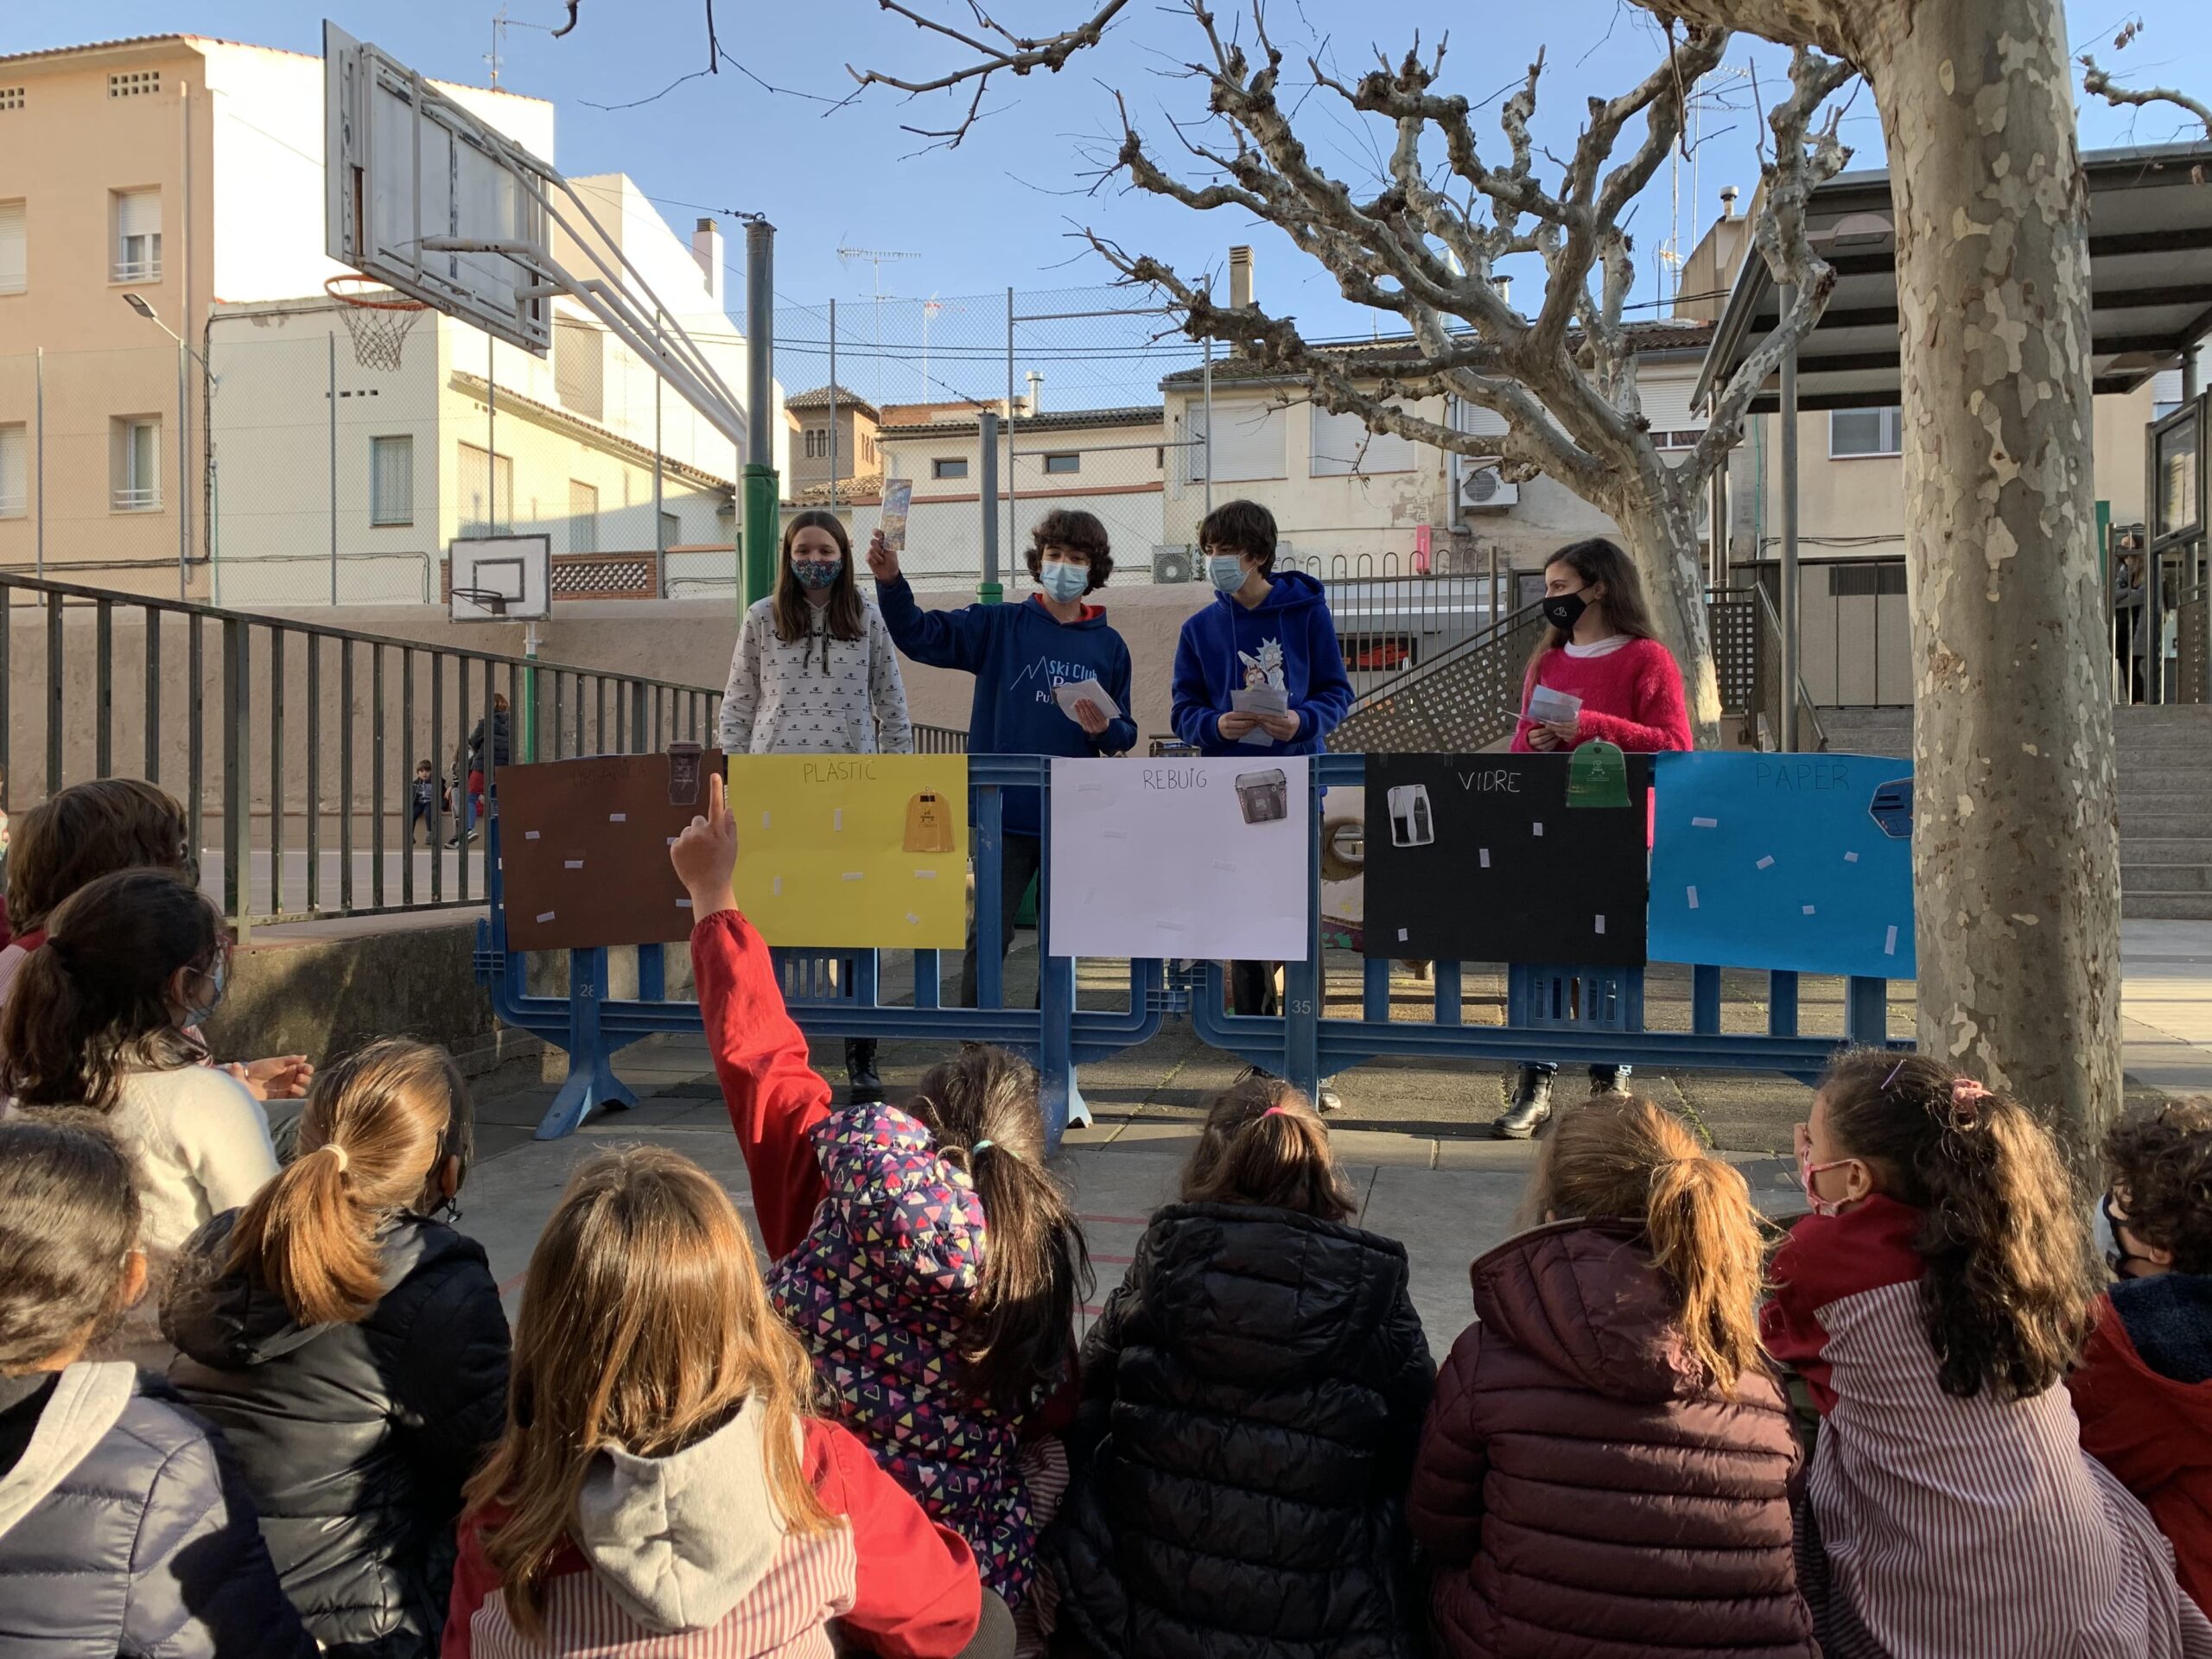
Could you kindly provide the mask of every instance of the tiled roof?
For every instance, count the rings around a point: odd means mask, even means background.
[[[1161,404],[1109,409],[1047,411],[1035,417],[1021,416],[1010,423],[1017,435],[1039,431],[1067,430],[1160,424],[1164,415]],[[906,439],[964,435],[977,433],[980,423],[976,418],[881,428],[876,438],[880,448]]]
[[[1632,348],[1639,353],[1673,351],[1703,351],[1712,338],[1713,324],[1701,321],[1672,319],[1626,324]],[[1319,349],[1343,358],[1355,372],[1364,370],[1378,373],[1420,362],[1423,354],[1409,335],[1374,341],[1319,345]],[[1211,370],[1216,382],[1266,380],[1295,378],[1294,373],[1246,357],[1217,358]],[[1203,383],[1204,368],[1190,368],[1168,375],[1161,382],[1163,388],[1182,388]],[[1576,336],[1569,335],[1570,347]]]
[[[828,406],[833,387],[824,385],[785,398],[785,407],[793,410]],[[873,404],[841,385],[834,387],[837,406],[842,410],[853,409],[863,412],[872,418],[878,418],[879,411]]]
[[[840,479],[837,482],[836,501],[837,505],[879,505],[884,480],[880,473]],[[804,486],[785,498],[784,505],[810,507],[831,505],[831,488],[826,480]]]

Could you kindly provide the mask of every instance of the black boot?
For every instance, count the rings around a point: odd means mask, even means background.
[[[1594,1096],[1627,1096],[1633,1092],[1630,1083],[1633,1067],[1626,1065],[1593,1065],[1590,1069],[1591,1092]]]
[[[885,1096],[884,1084],[874,1069],[878,1042],[871,1039],[852,1039],[846,1041],[845,1049],[850,1100],[853,1103],[880,1102]]]
[[[1550,1071],[1526,1065],[1521,1069],[1513,1100],[1506,1113],[1495,1121],[1491,1128],[1495,1138],[1513,1140],[1529,1139],[1550,1115],[1554,1075]]]

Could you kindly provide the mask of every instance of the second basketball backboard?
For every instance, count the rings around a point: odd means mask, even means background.
[[[454,541],[449,546],[449,617],[455,622],[537,620],[550,614],[550,537],[540,534],[463,538]]]
[[[393,289],[543,357],[550,347],[551,297],[543,276],[548,234],[544,191],[560,177],[553,168],[392,57],[325,21],[327,251],[330,257]],[[470,242],[468,250],[435,247],[440,240]]]

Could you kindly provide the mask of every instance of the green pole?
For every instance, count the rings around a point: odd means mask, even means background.
[[[521,752],[524,762],[534,763],[538,760],[537,726],[537,689],[535,667],[525,667],[522,671],[521,699]],[[533,662],[538,655],[539,642],[537,621],[533,620],[525,626],[524,658]]]
[[[772,370],[773,289],[772,264],[774,227],[763,219],[753,219],[747,226],[747,442],[742,487],[740,575],[743,605],[747,607],[772,593],[775,582],[779,537],[778,479],[772,463],[774,404]]]

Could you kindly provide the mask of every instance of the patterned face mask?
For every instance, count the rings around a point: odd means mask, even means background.
[[[804,588],[818,591],[834,585],[842,567],[842,559],[833,556],[827,558],[813,557],[794,560],[791,566],[795,578]]]

